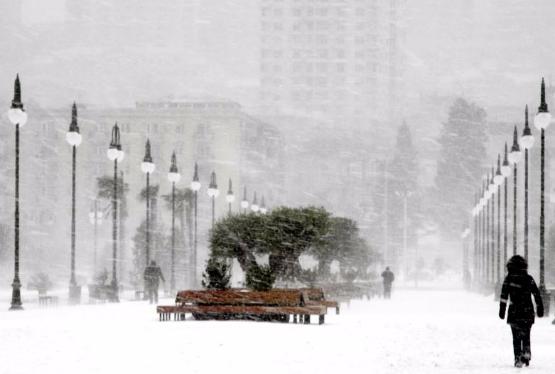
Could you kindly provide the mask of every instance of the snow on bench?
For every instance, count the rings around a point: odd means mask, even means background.
[[[310,315],[318,315],[320,324],[324,324],[327,307],[334,307],[338,310],[338,303],[317,300],[324,295],[317,292],[310,293],[306,290],[294,289],[277,289],[265,292],[236,289],[220,291],[216,290],[196,291],[188,290],[178,292],[175,306],[158,306],[157,311],[161,321],[171,320],[173,315],[173,320],[185,320],[186,313],[190,313],[196,320],[209,319],[244,319],[289,322],[290,316],[293,316],[293,322],[297,323],[297,315],[300,322],[310,323]]]

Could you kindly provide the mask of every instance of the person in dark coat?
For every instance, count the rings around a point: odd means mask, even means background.
[[[165,284],[165,280],[162,273],[160,268],[153,259],[147,267],[146,266],[144,273],[145,291],[150,303],[158,302],[158,294],[159,282],[160,278]]]
[[[535,318],[534,306],[532,302],[532,295],[536,305],[537,317],[543,317],[544,311],[542,300],[537,286],[533,278],[527,272],[527,262],[522,256],[516,255],[510,258],[507,264],[507,269],[508,273],[504,281],[501,292],[500,299],[499,318],[505,319],[507,301],[509,305],[507,316],[507,322],[511,327],[513,338],[513,344],[515,363],[516,367],[528,366],[531,358],[530,331]]]
[[[384,288],[383,294],[385,299],[390,299],[391,297],[391,292],[392,284],[394,280],[395,279],[394,274],[390,269],[388,266],[385,270],[381,275],[383,279],[383,290]]]

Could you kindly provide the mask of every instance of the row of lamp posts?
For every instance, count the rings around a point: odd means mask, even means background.
[[[527,261],[529,256],[528,185],[529,161],[529,149],[533,147],[534,141],[528,119],[528,106],[525,110],[524,130],[519,142],[517,126],[513,133],[513,143],[509,153],[507,144],[505,144],[503,162],[498,154],[497,165],[485,178],[479,192],[476,194],[475,205],[472,211],[474,235],[474,269],[475,279],[480,281],[487,286],[495,285],[497,296],[499,292],[503,268],[509,256],[508,249],[507,222],[508,214],[507,210],[509,177],[513,173],[512,255],[517,255],[517,207],[518,199],[517,180],[518,172],[517,165],[522,158],[521,146],[524,150],[524,213],[523,236],[523,254]],[[541,132],[540,157],[540,181],[539,256],[539,288],[546,307],[546,316],[549,311],[549,293],[546,288],[545,279],[545,131],[550,124],[551,118],[545,98],[545,84],[542,78],[540,104],[534,120],[534,126]],[[501,262],[501,184],[504,188],[503,209],[503,262]]]
[[[27,123],[27,117],[22,100],[20,79],[17,75],[14,86],[14,95],[11,106],[8,112],[8,118],[15,127],[15,186],[14,235],[14,277],[12,283],[12,293],[10,310],[22,310],[21,289],[21,283],[19,275],[20,240],[19,178],[20,128]],[[72,109],[72,116],[69,129],[66,135],[66,140],[72,148],[72,194],[71,217],[71,245],[69,295],[70,304],[80,302],[81,289],[77,284],[75,271],[76,229],[76,169],[77,147],[81,144],[82,140],[78,124],[77,105],[73,102]],[[122,149],[120,129],[116,123],[112,129],[111,140],[107,153],[108,159],[113,162],[113,187],[111,203],[112,221],[112,276],[110,301],[119,302],[118,290],[117,269],[118,249],[117,245],[118,233],[117,229],[118,207],[118,164],[123,161],[125,154]],[[171,255],[171,273],[170,284],[171,290],[175,290],[175,187],[181,178],[177,166],[175,151],[172,155],[168,179],[172,185],[171,205],[172,210]],[[155,165],[152,159],[150,141],[147,139],[144,159],[141,165],[141,169],[146,176],[146,263],[148,266],[150,255],[150,176],[155,170]],[[201,187],[198,174],[198,166],[195,162],[193,179],[191,185],[194,201],[194,238],[192,259],[193,263],[193,284],[197,284],[196,265],[197,261],[198,193]],[[94,210],[89,213],[90,222],[94,225],[94,268],[96,271],[97,253],[97,234],[98,226],[102,223],[103,215],[95,199]],[[207,191],[212,203],[212,228],[215,221],[215,200],[219,194],[215,172],[212,172],[209,186]],[[259,207],[255,191],[253,201],[250,205],[252,212],[267,213],[263,198]],[[235,200],[230,179],[226,200],[229,206],[230,215],[232,204]],[[241,207],[245,213],[249,205],[245,186]]]

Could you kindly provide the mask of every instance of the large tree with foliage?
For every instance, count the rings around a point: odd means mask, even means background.
[[[307,252],[309,248],[317,243],[327,231],[329,226],[329,213],[322,208],[309,207],[305,208],[290,208],[283,207],[272,210],[271,214],[263,215],[251,214],[236,215],[225,218],[217,223],[211,233],[210,244],[212,255],[237,259],[243,271],[247,273],[251,267],[256,266],[256,254],[269,254],[269,266],[276,278],[294,280],[299,276],[301,269],[299,259],[302,253]]]
[[[269,265],[277,278],[288,280],[296,280],[301,273],[301,268],[299,260],[301,254],[307,251],[313,246],[318,244],[329,229],[329,222],[330,214],[323,208],[310,207],[304,208],[295,208],[282,207],[274,209],[268,217],[266,242],[268,246],[262,247],[269,252]]]
[[[329,274],[329,268],[332,261],[338,260],[342,272],[364,277],[370,264],[375,258],[375,254],[364,240],[360,238],[356,222],[347,218],[333,217],[325,209],[312,207],[304,208],[293,208],[281,207],[273,210],[269,215],[259,215],[253,213],[229,216],[217,222],[211,233],[210,241],[211,257],[223,259],[228,258],[236,258],[247,277],[248,286],[257,289],[268,289],[275,280],[298,281],[302,283],[313,284],[317,276],[325,279]],[[318,274],[314,271],[301,268],[299,259],[302,254],[315,256],[319,263]],[[257,255],[269,255],[269,266],[260,266],[257,262]]]
[[[226,258],[235,258],[238,262],[244,272],[247,273],[251,267],[256,265],[256,254],[266,252],[265,247],[266,228],[268,216],[251,213],[245,214],[229,216],[217,222],[211,232],[210,239],[211,256]]]
[[[487,139],[486,132],[486,111],[474,104],[459,97],[450,108],[448,120],[444,123],[439,140],[440,147],[435,184],[436,188],[434,192],[436,205],[435,216],[443,237],[447,239],[456,237],[467,220],[469,207],[473,200],[473,194],[480,183],[483,171],[484,161],[486,157],[485,143]]]
[[[327,232],[317,244],[311,247],[310,253],[318,260],[318,274],[320,278],[325,278],[329,277],[331,264],[334,260],[341,261],[345,258],[353,255],[356,251],[358,245],[359,231],[356,222],[352,219],[341,217],[331,217],[329,223],[329,228]]]

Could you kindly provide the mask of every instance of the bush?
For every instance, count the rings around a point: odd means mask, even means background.
[[[272,289],[276,278],[269,266],[264,266],[254,265],[249,268],[246,275],[246,284],[247,288],[257,291],[268,291]]]
[[[212,256],[207,262],[206,268],[203,274],[202,286],[207,289],[214,290],[225,290],[230,288],[231,268],[225,261],[218,259]]]

